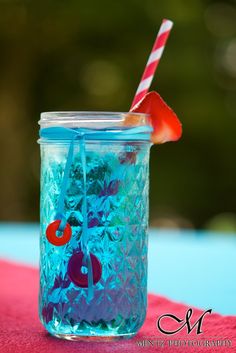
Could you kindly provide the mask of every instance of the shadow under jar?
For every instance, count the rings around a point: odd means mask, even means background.
[[[149,166],[150,136],[152,129],[147,116],[143,114],[104,112],[52,112],[41,114],[40,127],[41,172],[40,221],[40,278],[39,311],[41,322],[52,335],[69,340],[107,340],[133,337],[141,327],[145,319],[147,300],[147,249],[148,237],[147,233],[149,208],[148,194],[149,190]]]

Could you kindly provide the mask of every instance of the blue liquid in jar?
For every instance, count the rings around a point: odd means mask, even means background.
[[[128,337],[134,335],[142,325],[146,316],[147,294],[147,246],[149,171],[149,153],[150,143],[134,141],[128,144],[120,141],[113,142],[107,141],[87,141],[85,145],[75,141],[73,157],[68,177],[64,203],[64,214],[72,229],[72,236],[69,242],[63,246],[53,246],[45,236],[47,225],[53,222],[60,194],[68,154],[69,144],[63,143],[45,143],[41,145],[41,196],[40,279],[39,311],[41,320],[46,329],[52,334],[59,337],[71,339],[79,339],[83,337]],[[93,299],[88,299],[88,288],[82,288],[75,285],[68,276],[68,262],[73,254],[81,251],[81,243],[84,237],[83,230],[85,219],[87,224],[86,231],[86,245],[89,252],[93,254],[99,259],[102,269],[101,279],[93,287]],[[87,211],[84,215],[83,200],[86,196]],[[84,171],[86,175],[86,186],[83,177]],[[87,157],[83,163],[83,152]]]

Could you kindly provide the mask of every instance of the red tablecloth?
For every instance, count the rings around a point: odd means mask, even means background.
[[[0,353],[48,353],[109,352],[159,352],[168,353],[183,352],[190,353],[194,352],[199,353],[205,352],[216,353],[220,352],[225,353],[236,352],[236,316],[224,316],[214,313],[205,315],[202,327],[203,333],[197,336],[195,329],[188,335],[185,327],[180,333],[170,336],[162,334],[157,330],[156,325],[157,318],[162,314],[171,313],[180,318],[184,317],[189,307],[183,304],[173,302],[165,298],[150,294],[148,298],[148,311],[145,323],[140,331],[133,339],[114,342],[102,343],[80,342],[70,342],[51,337],[44,329],[39,321],[37,312],[38,288],[38,271],[35,269],[16,264],[0,261]],[[191,319],[192,323],[204,312],[198,309],[194,309],[194,314]],[[173,321],[165,319],[169,329],[174,329],[176,326]],[[220,345],[225,342],[226,346],[213,346],[218,339]],[[227,346],[231,343],[231,347]]]

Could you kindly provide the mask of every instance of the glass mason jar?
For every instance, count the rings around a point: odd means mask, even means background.
[[[52,335],[62,338],[73,340],[94,338],[101,340],[133,336],[143,324],[146,315],[147,295],[147,236],[149,205],[148,197],[149,189],[149,157],[151,128],[148,117],[144,114],[103,112],[51,112],[41,114],[40,126],[41,170],[40,227],[40,278],[39,311],[41,322]]]

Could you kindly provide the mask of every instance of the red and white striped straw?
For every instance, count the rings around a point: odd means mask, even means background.
[[[142,99],[149,89],[154,76],[155,72],[160,60],[162,55],[168,38],[173,25],[173,22],[164,18],[158,33],[150,55],[140,82],[133,101],[131,107],[131,109]]]

